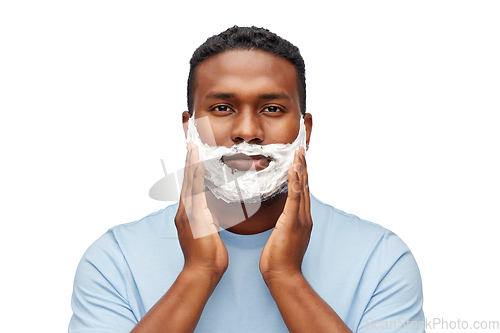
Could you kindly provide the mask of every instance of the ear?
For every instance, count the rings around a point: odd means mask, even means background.
[[[304,121],[306,132],[306,149],[310,148],[309,147],[310,137],[311,135],[313,122],[312,121],[312,115],[309,113],[305,113],[304,117]]]
[[[188,122],[191,116],[188,111],[184,111],[182,114],[182,124],[185,135],[186,139],[187,138]]]

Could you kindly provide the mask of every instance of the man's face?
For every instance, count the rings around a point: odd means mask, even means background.
[[[201,63],[197,69],[193,97],[195,118],[208,117],[213,133],[216,145],[229,147],[244,141],[250,143],[264,145],[276,143],[292,143],[298,135],[301,114],[300,109],[300,101],[297,86],[297,77],[295,68],[288,60],[260,50],[236,50],[225,52],[212,57]],[[253,164],[258,171],[268,167],[269,162],[264,156],[243,157],[237,156],[223,161],[232,169],[247,170]],[[311,127],[310,114],[306,118],[307,143],[309,140]],[[209,142],[207,134],[204,130],[199,130],[200,137],[203,142]]]

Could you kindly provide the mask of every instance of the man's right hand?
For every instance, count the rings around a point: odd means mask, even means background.
[[[148,312],[130,333],[194,332],[205,305],[228,266],[228,252],[220,237],[218,231],[217,219],[211,213],[207,206],[204,189],[204,165],[199,159],[198,148],[191,142],[188,147],[188,151],[179,207],[175,219],[179,240],[185,259],[184,267],[174,283],[166,293]]]
[[[178,233],[179,240],[184,256],[185,262],[183,270],[192,273],[211,276],[218,282],[227,268],[228,264],[228,256],[226,248],[219,235],[219,228],[217,219],[211,212],[208,207],[204,190],[204,174],[205,170],[204,165],[199,159],[199,153],[198,148],[194,143],[189,142],[180,201],[178,210],[175,218],[175,222]]]

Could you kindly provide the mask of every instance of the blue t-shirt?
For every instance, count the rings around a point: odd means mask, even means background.
[[[398,236],[383,227],[360,219],[323,203],[311,196],[311,205],[313,228],[309,245],[302,264],[303,275],[317,294],[331,306],[353,332],[394,331],[424,332],[424,317],[422,307],[423,299],[420,275],[415,259],[408,248]],[[184,259],[178,240],[174,220],[178,203],[148,216],[138,221],[114,227],[92,244],[83,257],[77,269],[72,300],[73,315],[69,327],[71,333],[98,333],[129,332],[158,300],[165,294],[183,268]],[[229,253],[229,266],[207,303],[195,331],[204,333],[215,332],[288,332],[284,322],[259,270],[260,255],[273,229],[253,235],[239,235],[223,230],[219,233]]]

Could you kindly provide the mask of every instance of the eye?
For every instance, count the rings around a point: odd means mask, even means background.
[[[284,111],[280,108],[276,106],[269,106],[263,109],[265,110],[262,111],[273,113],[282,112]]]
[[[210,110],[222,112],[227,112],[231,110],[229,106],[225,105],[219,105],[214,107]]]

